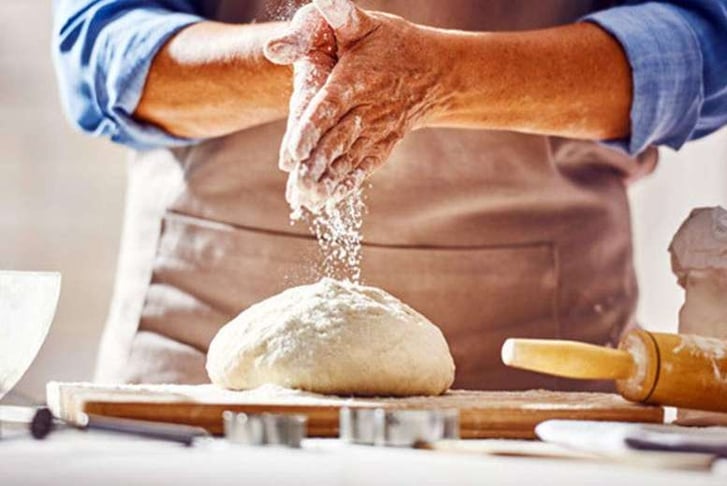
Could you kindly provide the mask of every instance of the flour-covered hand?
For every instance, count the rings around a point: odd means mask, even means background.
[[[360,185],[362,181],[386,160],[397,142],[409,131],[422,125],[443,97],[439,81],[444,75],[448,61],[442,53],[441,43],[433,30],[409,22],[397,16],[361,10],[349,0],[313,0],[314,4],[334,31],[337,45],[337,60],[325,83],[311,99],[301,116],[288,127],[284,149],[298,164],[294,180],[290,181],[288,193],[294,192],[299,203],[315,211],[327,201],[340,199]]]
[[[276,64],[287,65],[292,64],[294,69],[293,90],[289,105],[288,128],[295,125],[314,96],[325,83],[336,61],[336,43],[333,31],[314,5],[308,3],[297,11],[285,33],[281,36],[269,40],[263,51],[267,59]],[[290,172],[295,169],[296,162],[287,151],[287,139],[291,130],[287,130],[280,151],[279,165],[282,170]]]

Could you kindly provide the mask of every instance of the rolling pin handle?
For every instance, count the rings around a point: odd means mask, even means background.
[[[569,378],[580,379],[602,379],[615,380],[627,378],[633,373],[634,365],[631,355],[625,351],[572,341],[537,339],[515,339],[511,338],[506,340],[501,349],[501,357],[504,364],[512,367]]]

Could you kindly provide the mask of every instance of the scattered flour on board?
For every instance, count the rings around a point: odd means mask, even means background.
[[[305,391],[297,389],[293,389],[274,384],[265,384],[239,393],[244,393],[245,398],[254,399],[287,398],[297,398],[301,397],[316,398],[323,398],[326,396],[319,394]]]

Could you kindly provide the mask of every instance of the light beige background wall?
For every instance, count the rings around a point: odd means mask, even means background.
[[[683,301],[683,291],[677,284],[670,267],[670,259],[667,248],[673,236],[692,208],[718,205],[727,208],[727,127],[703,139],[689,143],[678,152],[662,149],[660,153],[660,161],[655,172],[648,178],[635,184],[630,192],[634,225],[635,259],[641,294],[637,316],[645,327],[656,330],[676,330],[679,308]]]
[[[63,273],[63,289],[57,316],[48,339],[32,367],[18,386],[17,392],[37,400],[43,399],[43,384],[49,379],[84,380],[91,378],[97,346],[109,303],[122,217],[125,181],[124,150],[102,140],[95,140],[74,132],[65,121],[60,111],[49,53],[50,31],[50,2],[39,0],[1,0],[0,5],[0,269],[57,270]],[[649,328],[674,329],[682,294],[670,272],[666,249],[672,235],[692,206],[721,204],[727,207],[727,130],[692,145],[677,154],[665,151],[656,173],[632,189],[637,265],[643,296],[638,316]]]
[[[0,5],[0,268],[23,270],[55,270],[63,273],[62,293],[56,318],[47,340],[31,370],[26,374],[17,390],[36,398],[43,398],[43,383],[50,379],[72,380],[89,378],[94,363],[97,344],[108,307],[120,231],[125,183],[124,151],[104,141],[89,138],[73,131],[61,113],[50,57],[51,2],[44,0],[1,0]]]

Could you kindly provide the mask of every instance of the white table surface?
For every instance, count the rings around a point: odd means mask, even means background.
[[[301,450],[278,448],[257,448],[229,445],[219,438],[188,448],[179,445],[97,432],[86,433],[73,430],[57,431],[41,442],[27,437],[0,438],[0,485],[63,484],[75,485],[88,484],[203,484],[293,484],[297,485],[422,484],[442,484],[529,485],[556,484],[623,486],[628,485],[706,485],[727,485],[727,461],[718,461],[710,472],[677,471],[570,460],[503,457],[344,445],[335,440],[307,440]]]

